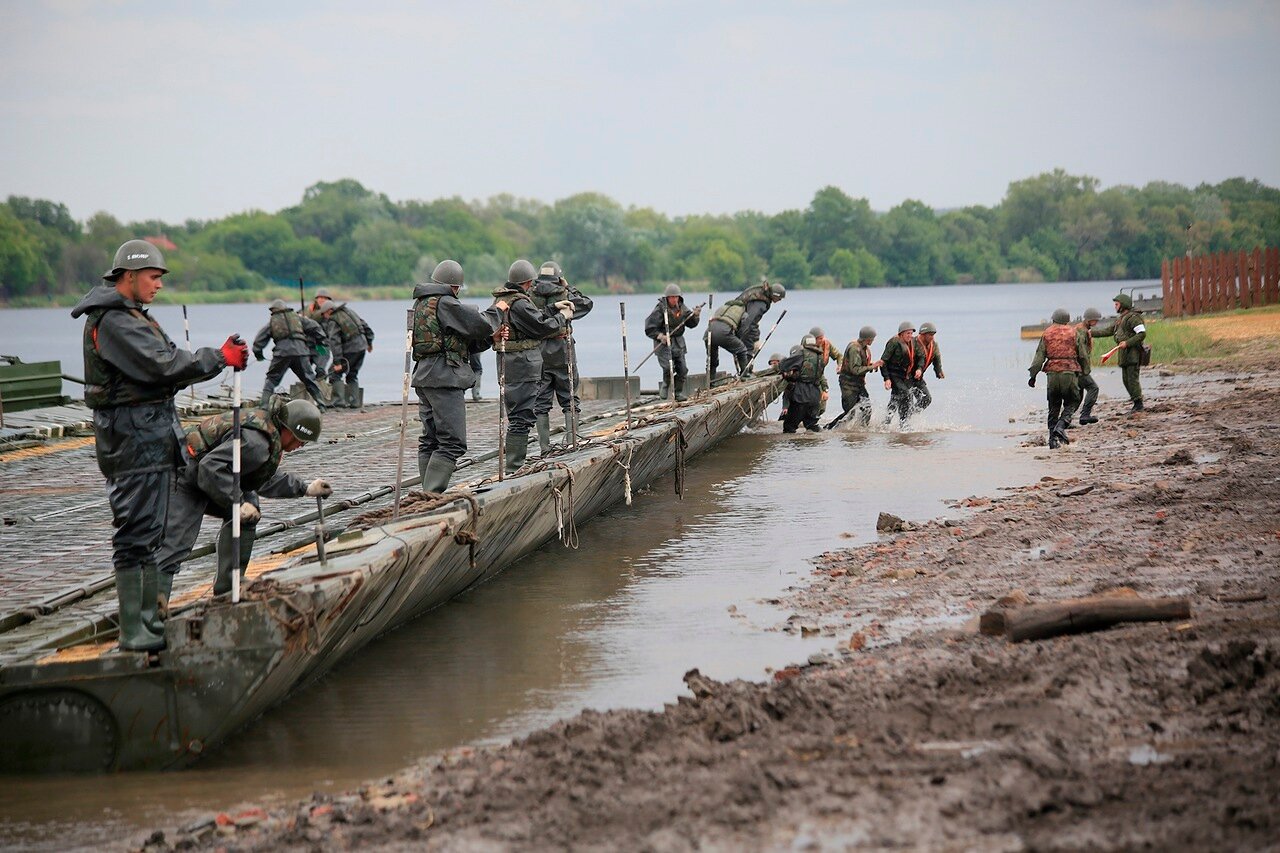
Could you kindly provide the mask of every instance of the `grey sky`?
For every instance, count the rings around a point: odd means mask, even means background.
[[[804,207],[817,189],[831,183],[883,210],[912,197],[939,208],[1000,201],[1008,182],[1058,167],[1111,184],[1169,180],[1191,185],[1240,175],[1280,186],[1280,2],[972,2],[964,3],[474,2],[450,4],[375,2],[19,2],[0,7],[0,197],[16,193],[66,202],[78,219],[104,208],[125,219],[211,218],[254,207],[273,211],[294,204],[314,181],[352,177],[394,199],[513,194],[550,202],[579,191],[601,191],[624,203],[677,214]]]

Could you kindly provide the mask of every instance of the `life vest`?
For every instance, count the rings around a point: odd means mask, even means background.
[[[269,325],[270,334],[274,342],[278,342],[289,339],[306,343],[307,339],[304,333],[301,318],[291,309],[286,309],[282,311],[276,311],[271,314]]]
[[[332,311],[330,318],[337,327],[341,341],[345,344],[347,342],[363,336],[363,330],[355,315],[345,305]]]
[[[827,359],[826,353],[805,348],[802,352],[802,360],[798,370],[798,381],[816,384],[820,383]]]
[[[922,354],[922,361],[915,368],[923,373],[930,365],[933,362],[935,351],[934,341],[931,341],[926,345],[917,338],[913,342],[913,347],[917,352]]]
[[[173,386],[137,382],[131,379],[101,356],[98,339],[100,324],[108,310],[127,310],[133,316],[145,322],[156,337],[166,348],[174,346],[155,321],[144,311],[132,308],[118,309],[98,309],[89,312],[84,329],[82,342],[85,368],[85,402],[91,409],[105,409],[166,401],[174,397],[176,390]]]
[[[570,294],[567,288],[557,283],[536,281],[529,298],[541,311],[545,311],[556,302],[568,299]],[[558,334],[553,335],[551,339],[568,337],[570,333],[568,323]]]
[[[1053,324],[1047,328],[1043,334],[1047,358],[1043,370],[1047,373],[1079,372],[1079,363],[1075,327],[1065,324]]]
[[[736,297],[722,304],[711,319],[725,323],[735,332],[745,312],[745,303],[740,298]]]
[[[538,349],[541,345],[541,339],[524,337],[514,325],[508,324],[509,336],[508,340],[498,346],[500,352],[515,353]],[[497,299],[507,301],[510,305],[522,300],[534,301],[530,295],[512,286],[503,286],[492,291],[492,295]]]
[[[852,377],[856,380],[865,382],[865,374],[857,374],[853,372],[854,365],[851,358],[846,356],[840,367],[840,373],[844,375]],[[864,367],[872,363],[869,347],[858,344],[857,354],[861,361],[860,366]]]
[[[417,298],[413,307],[412,354],[415,361],[434,355],[444,354],[451,365],[457,366],[469,359],[470,351],[468,342],[459,336],[444,329],[439,322],[438,308],[442,295]]]
[[[242,473],[241,486],[243,491],[255,491],[267,482],[278,470],[283,454],[280,432],[272,417],[286,405],[282,398],[272,398],[269,411],[259,408],[246,408],[241,415],[241,428],[257,430],[267,436],[269,443],[268,458],[262,466],[252,471]],[[193,460],[197,463],[224,440],[233,431],[232,412],[225,412],[207,418],[186,429],[187,447]]]

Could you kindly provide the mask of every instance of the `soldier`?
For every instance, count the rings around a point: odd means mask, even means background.
[[[699,322],[701,307],[691,310],[686,308],[681,289],[676,283],[668,283],[665,288],[663,296],[646,319],[644,329],[646,336],[655,341],[657,348],[656,355],[663,373],[659,388],[659,399],[666,400],[670,389],[676,401],[684,401],[688,399],[685,389],[688,372],[687,359],[687,346],[684,336],[686,329],[696,327]]]
[[[328,348],[327,331],[323,313],[323,305],[333,299],[330,293],[326,288],[320,288],[315,291],[312,303],[302,312],[302,316],[317,323],[326,334],[326,338],[320,344],[313,347],[310,358],[310,362],[316,378],[320,379],[325,377],[331,360],[330,352]]]
[[[1143,396],[1140,381],[1140,368],[1143,354],[1146,329],[1140,311],[1133,309],[1132,297],[1121,292],[1114,299],[1114,307],[1119,317],[1104,328],[1095,328],[1089,333],[1095,338],[1114,337],[1120,351],[1118,362],[1121,368],[1123,384],[1132,402],[1130,413],[1144,411]]]
[[[155,554],[162,541],[173,472],[184,462],[184,436],[173,401],[180,388],[217,375],[224,367],[245,368],[249,348],[234,334],[219,349],[201,348],[192,353],[177,348],[146,310],[163,285],[162,276],[168,272],[159,249],[145,240],[129,240],[117,249],[111,270],[103,275],[106,285],[96,286],[73,307],[72,317],[86,316],[83,339],[86,402],[94,411],[95,455],[104,478],[113,518],[113,558],[119,607],[120,648],[127,650],[154,650],[164,647],[164,638],[147,627],[142,618],[143,604],[156,602],[159,584]]]
[[[785,422],[787,417],[791,401],[791,396],[793,388],[793,384],[788,382],[785,386],[781,396],[781,401],[782,407],[779,415],[778,420]],[[775,366],[774,358],[777,359],[776,365],[779,375],[783,373],[781,363],[784,360],[780,354],[774,353],[770,359],[770,366]],[[794,357],[799,356],[802,352],[802,346],[798,344],[793,346],[789,350],[788,357]]]
[[[834,360],[838,369],[841,362],[842,356],[833,344],[826,338],[824,330],[820,327],[815,326],[810,329],[809,335],[815,337],[822,362],[822,380],[820,384],[822,391],[822,398],[819,410],[819,415],[825,413],[827,401],[829,397],[829,385],[827,381],[825,371],[829,362]]]
[[[808,431],[819,431],[819,407],[826,392],[822,390],[823,372],[825,357],[822,348],[815,336],[807,335],[802,338],[800,353],[788,357],[780,362],[779,369],[789,386],[790,398],[786,405],[786,412],[783,422],[783,433],[795,433],[802,422]]]
[[[876,336],[876,330],[870,326],[865,326],[860,329],[857,340],[851,341],[846,349],[838,373],[838,377],[842,398],[842,414],[853,411],[854,421],[864,427],[869,425],[871,416],[871,405],[866,383],[867,374],[884,366],[883,360],[872,361],[870,348]]]
[[[370,326],[353,310],[346,303],[329,300],[321,307],[333,360],[329,376],[332,393],[332,406],[360,408],[361,400],[358,376],[366,354],[373,351],[374,333]]]
[[[573,345],[571,325],[567,323],[559,333],[542,341],[542,372],[535,404],[536,427],[542,455],[550,451],[550,434],[549,413],[554,397],[561,407],[565,424],[565,434],[570,435],[572,419],[580,415],[580,403],[576,390],[578,383],[577,364],[572,379],[569,374],[569,348]],[[534,304],[547,315],[558,313],[557,304],[567,300],[573,304],[573,319],[580,319],[593,309],[593,301],[565,281],[559,263],[550,260],[543,262],[531,293]]]
[[[264,350],[268,342],[273,342],[273,352],[259,405],[265,407],[271,395],[282,379],[287,370],[291,370],[302,382],[320,410],[324,411],[323,394],[308,369],[308,359],[313,355],[313,347],[322,346],[326,339],[323,329],[314,321],[298,314],[280,298],[269,303],[270,321],[257,334],[253,343],[253,350],[256,361],[265,361]]]
[[[502,321],[497,333],[498,347],[499,379],[504,387],[505,406],[509,425],[503,463],[508,473],[513,473],[522,467],[527,456],[528,434],[536,422],[535,408],[538,389],[542,376],[541,344],[544,339],[558,335],[574,315],[574,303],[567,299],[554,304],[555,312],[549,315],[539,310],[529,294],[536,274],[532,264],[524,259],[514,262],[509,270],[507,283],[492,292]]]
[[[217,564],[213,593],[220,596],[231,591],[233,569],[243,574],[249,563],[261,514],[259,498],[329,497],[333,490],[324,477],[306,483],[295,475],[278,471],[283,455],[317,439],[321,429],[320,409],[309,401],[272,398],[266,407],[246,409],[242,414],[240,459],[242,500],[239,556],[232,553],[231,513],[235,511],[233,485],[233,421],[231,412],[211,416],[186,430],[186,445],[191,458],[174,483],[165,530],[165,539],[156,557],[160,570],[160,599],[167,604],[175,577],[193,547],[205,516],[223,519],[216,542]],[[153,602],[148,614],[154,630],[163,629]]]
[[[1048,375],[1047,399],[1048,403],[1048,445],[1052,450],[1070,442],[1065,429],[1081,400],[1077,378],[1081,362],[1089,357],[1088,351],[1070,324],[1070,314],[1061,308],[1052,312],[1052,323],[1043,334],[1030,368],[1029,386],[1034,388],[1038,373],[1043,369]]]
[[[915,327],[909,320],[900,323],[898,334],[887,342],[880,360],[885,389],[891,392],[885,423],[889,424],[896,414],[904,425],[911,413],[913,401],[912,389],[913,385],[912,373],[915,361],[914,339]]]
[[[933,401],[923,374],[931,367],[939,380],[945,378],[942,368],[940,350],[935,341],[936,327],[931,321],[921,324],[918,336],[913,343],[914,359],[911,388],[914,408],[921,411],[928,408]]]
[[[759,285],[749,288],[720,307],[709,322],[706,338],[710,356],[710,368],[709,385],[718,368],[718,352],[722,347],[734,357],[739,376],[744,374],[753,354],[759,350],[759,321],[773,304],[785,298],[785,287],[779,283],[763,282]]]
[[[489,346],[489,341],[501,322],[494,307],[483,313],[456,298],[464,282],[463,268],[454,260],[445,260],[436,265],[429,282],[415,286],[412,349],[415,365],[412,383],[419,400],[419,418],[422,424],[418,453],[418,466],[424,492],[444,492],[456,468],[456,461],[467,451],[465,392],[476,384],[470,360]]]
[[[1101,316],[1099,309],[1089,307],[1084,312],[1082,322],[1076,325],[1076,334],[1089,353],[1089,358],[1080,360],[1079,386],[1083,396],[1083,402],[1080,409],[1079,424],[1084,425],[1095,423],[1099,420],[1091,414],[1099,393],[1099,388],[1091,373],[1091,361],[1093,345],[1093,337],[1090,332],[1100,322]],[[1069,420],[1066,427],[1071,429],[1073,425]]]

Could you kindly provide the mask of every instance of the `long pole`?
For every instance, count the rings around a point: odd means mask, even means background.
[[[301,311],[305,313],[306,309],[304,282],[303,277],[299,276],[298,281],[299,286],[300,306]]]
[[[788,311],[785,308],[779,316],[763,340],[760,344],[760,349],[753,354],[746,367],[744,372],[749,372],[760,351],[763,351],[765,345],[771,337],[774,332],[785,317]]]
[[[706,352],[706,381],[707,385],[706,389],[709,394],[712,387],[712,369],[711,362],[713,345],[711,341],[710,320],[712,312],[714,293],[708,295],[707,305],[709,318],[707,323],[704,337]]]
[[[669,339],[672,331],[677,331],[693,316],[693,312],[699,311],[708,302],[704,302],[695,307],[692,311],[686,313],[685,317],[674,327],[666,330]],[[658,352],[662,345],[654,347],[635,367],[637,374],[639,370],[648,359]],[[666,318],[664,316],[664,323]]]
[[[322,567],[326,564],[323,497],[316,496],[317,508],[316,539],[317,554]]]
[[[499,392],[498,433],[498,478],[501,482],[505,478],[506,416],[505,361],[506,325],[505,320],[499,329],[497,369]]]
[[[574,341],[571,320],[566,325],[566,352],[570,397],[569,415],[567,424],[569,433],[567,437],[570,449],[576,449],[577,439],[577,425],[578,409],[575,341]]]
[[[671,339],[671,332],[668,309],[665,295],[663,299],[662,311],[665,342],[664,346],[668,347],[668,365],[663,370],[664,377],[663,384],[667,387],[667,391],[674,397],[674,376],[672,359],[673,355],[673,349]],[[664,394],[661,400],[665,401],[667,398]],[[640,368],[637,364],[637,373]]]
[[[243,498],[241,487],[241,371],[234,368],[233,375],[232,423],[232,446],[233,450],[232,469],[231,559],[231,600],[233,604],[240,602],[240,562],[241,516]]]
[[[625,313],[625,303],[619,302],[621,324],[622,348],[624,367],[624,379],[626,406],[626,414],[627,430],[631,428],[632,417],[631,410],[631,395],[629,377],[630,376]]]
[[[405,350],[402,391],[402,401],[394,501],[393,508],[393,521],[399,517],[401,497],[407,424],[408,398],[411,372],[412,338],[414,309],[410,308],[407,312],[406,321]]]
[[[186,341],[186,345],[189,355],[193,353],[190,335],[190,328],[187,305],[183,304],[182,307],[184,332]],[[194,383],[189,388],[192,403],[194,404],[196,393]]]

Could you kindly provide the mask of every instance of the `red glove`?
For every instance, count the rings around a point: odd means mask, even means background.
[[[237,370],[242,370],[246,368],[248,357],[248,345],[237,335],[232,335],[224,343],[220,349],[227,365]]]

